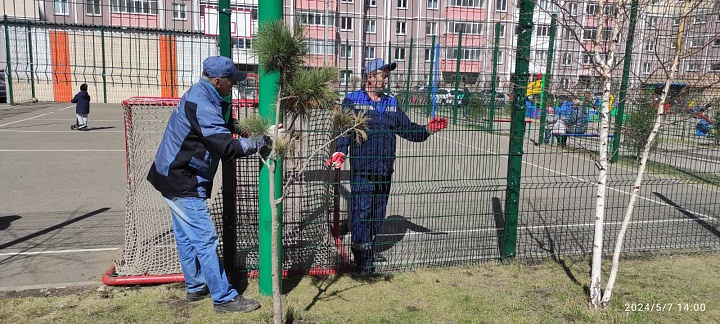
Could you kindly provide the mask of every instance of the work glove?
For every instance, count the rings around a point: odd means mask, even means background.
[[[272,144],[276,139],[275,137],[276,133],[276,128],[277,130],[277,134],[278,138],[282,138],[286,135],[286,131],[283,124],[279,124],[277,125],[273,125],[269,126],[265,133],[265,135],[263,138],[266,143],[267,146],[271,146]]]
[[[326,165],[331,167],[337,169],[341,168],[345,158],[345,154],[341,152],[336,152],[326,161]]]
[[[442,117],[434,117],[428,122],[427,127],[429,133],[433,134],[438,131],[445,129],[448,125],[447,119]]]

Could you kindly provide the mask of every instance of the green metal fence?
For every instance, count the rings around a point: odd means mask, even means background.
[[[581,2],[521,1],[517,5],[504,1],[330,1],[324,2],[287,1],[283,17],[288,24],[306,24],[309,50],[308,67],[334,66],[339,70],[338,99],[362,86],[362,70],[370,58],[382,58],[399,64],[390,75],[389,90],[412,121],[424,125],[431,115],[448,117],[452,125],[421,144],[399,139],[386,219],[375,239],[375,249],[389,260],[377,265],[379,271],[400,271],[420,267],[478,263],[509,256],[532,260],[557,255],[588,255],[591,249],[596,197],[599,115],[603,82],[597,61],[608,56],[610,46],[617,48],[610,75],[612,156],[607,185],[605,251],[610,252],[631,191],[640,150],[665,82],[671,82],[665,122],[653,151],[624,247],[626,251],[686,251],[715,250],[720,246],[717,166],[720,159],[715,121],[720,93],[720,18],[711,3],[673,1],[633,2],[624,7]],[[48,17],[9,17],[4,20],[4,62],[9,102],[66,101],[81,83],[89,83],[92,97],[112,104],[133,96],[179,97],[199,76],[203,57],[229,52],[240,68],[257,72],[257,61],[250,50],[258,25],[258,2],[227,5],[236,13],[229,15],[234,34],[221,39],[214,28],[223,12],[216,3],[188,3],[182,10],[170,3],[154,9],[150,0],[145,18],[118,11],[147,10],[101,3],[102,19],[87,14]],[[297,166],[310,157],[306,154],[329,140],[333,131],[327,115],[320,113],[302,122],[303,146],[285,161],[284,178],[300,176],[284,204],[283,267],[290,271],[329,273],[352,262],[348,224],[352,198],[350,169],[333,172],[323,164],[332,148],[313,158],[309,170],[297,175]],[[218,224],[233,247],[225,257],[233,273],[259,269],[258,159],[240,159],[235,168],[222,171],[236,180],[222,184],[236,188],[212,198]],[[557,118],[569,122],[572,107],[578,107],[587,127],[582,134],[557,138],[553,132]],[[619,35],[612,34],[615,12],[620,12]],[[680,55],[678,70],[668,77],[676,55]],[[242,95],[256,96],[255,92],[238,88],[235,99]],[[240,108],[239,117],[257,113],[255,109]]]

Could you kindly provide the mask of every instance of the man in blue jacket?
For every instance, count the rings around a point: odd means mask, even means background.
[[[327,162],[334,168],[340,168],[350,148],[352,173],[350,219],[352,242],[351,248],[354,256],[356,273],[370,274],[375,271],[374,262],[385,261],[379,254],[373,254],[372,243],[385,218],[391,183],[396,147],[396,135],[413,142],[421,142],[427,140],[430,135],[447,127],[447,119],[434,117],[426,126],[417,124],[411,121],[398,104],[396,98],[384,93],[388,83],[389,72],[396,68],[396,63],[387,64],[381,59],[373,59],[365,68],[365,82],[362,89],[349,93],[342,102],[342,108],[352,110],[356,113],[364,113],[369,119],[367,125],[367,139],[360,144],[352,143],[350,136],[339,138],[336,145],[336,151]]]
[[[229,284],[223,267],[217,254],[218,237],[206,202],[212,192],[213,180],[221,158],[225,161],[253,154],[262,148],[268,138],[234,138],[223,116],[231,107],[223,98],[230,95],[236,82],[244,80],[247,74],[236,70],[233,60],[220,56],[206,58],[203,64],[203,78],[187,91],[170,117],[159,148],[147,178],[161,194],[171,210],[173,230],[186,285],[187,301],[198,301],[210,295],[216,312],[248,312],[260,307],[257,301],[243,298]]]

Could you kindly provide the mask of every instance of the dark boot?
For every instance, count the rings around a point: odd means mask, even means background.
[[[186,295],[186,300],[189,302],[194,302],[202,300],[210,296],[210,293],[208,288],[207,287],[204,289],[199,291],[193,292],[187,292]]]
[[[368,249],[351,249],[353,254],[354,259],[353,268],[353,272],[357,274],[364,275],[375,273],[375,269],[372,263],[373,261],[373,255],[372,250]]]
[[[252,311],[260,307],[259,302],[251,299],[247,299],[241,296],[238,296],[233,299],[223,304],[218,304],[214,305],[214,311],[217,313],[234,312],[238,312],[243,313]]]

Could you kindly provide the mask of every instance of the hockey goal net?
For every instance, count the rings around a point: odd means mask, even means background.
[[[115,264],[115,276],[138,276],[181,273],[172,227],[169,209],[158,192],[151,186],[146,177],[162,138],[168,119],[180,99],[141,97],[133,97],[123,102],[125,126],[127,180],[125,234],[125,245],[123,253]],[[316,115],[298,123],[297,128],[302,135],[300,145],[286,157],[284,164],[284,178],[298,177],[285,193],[283,224],[283,267],[287,270],[302,272],[312,269],[336,269],[344,264],[343,257],[345,253],[339,238],[339,204],[333,192],[335,177],[325,168],[323,154],[312,158],[308,166],[303,172],[298,171],[308,159],[307,152],[313,152],[331,139],[331,117]],[[222,171],[218,169],[211,198],[208,202],[217,228],[218,236],[222,237],[223,225],[222,220],[223,208],[233,208],[235,215],[234,234],[236,238],[235,255],[223,255],[222,239],[219,254],[224,258],[233,258],[234,269],[226,269],[230,275],[258,269],[258,173],[260,162],[256,155],[236,160],[235,188],[236,206],[223,206]],[[241,119],[255,113],[255,109],[247,109],[246,104],[235,102],[232,117]]]

